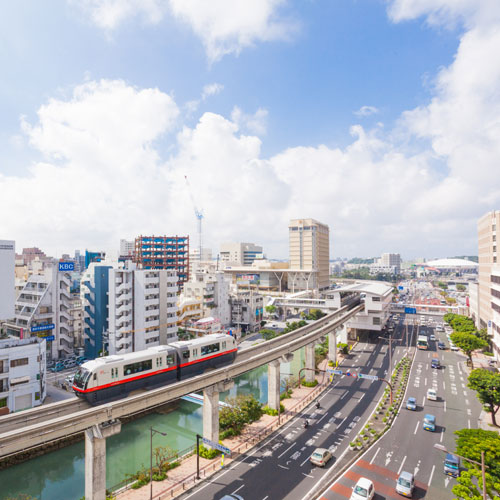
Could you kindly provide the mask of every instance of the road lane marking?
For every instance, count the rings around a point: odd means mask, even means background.
[[[242,485],[234,491],[231,493],[233,495],[237,493],[238,491],[244,487],[244,484]]]
[[[445,390],[445,383],[443,380],[443,390]]]
[[[435,469],[435,465],[433,465],[430,476],[428,483],[429,488],[430,487],[432,480]]]
[[[326,413],[317,421],[317,423],[321,422],[322,419],[329,415]],[[330,424],[325,424],[328,425]]]
[[[349,391],[348,391],[344,392],[344,394],[340,397],[340,401],[341,400],[347,395]]]
[[[441,433],[440,440],[441,443],[443,441],[444,431],[444,429]]]
[[[423,398],[422,405],[424,408],[425,404],[426,398],[425,396]]]
[[[407,456],[405,454],[405,457],[404,457],[400,466],[398,470],[398,475],[400,474],[404,464],[406,460]]]
[[[444,400],[444,412],[446,412],[446,400]]]
[[[468,419],[468,426],[469,430],[471,427],[470,423],[470,419]]]
[[[347,418],[348,417],[344,417],[340,423],[338,424],[337,429],[338,430],[340,428]]]
[[[424,386],[427,386],[427,376],[424,380]]]
[[[294,446],[296,445],[296,442],[295,442],[290,446],[283,452],[278,457],[278,459],[282,457],[280,456],[282,456]]]
[[[469,405],[469,400],[467,399],[465,399],[466,404]]]
[[[278,464],[278,466],[286,470],[291,470],[287,467],[283,466],[280,464]]]
[[[380,450],[380,446],[376,451],[374,455],[370,461],[369,463],[372,464],[375,459],[377,455]]]
[[[314,478],[314,476],[306,474],[307,473],[302,473],[303,475],[310,478]]]
[[[414,434],[416,434],[419,426],[419,421],[418,421],[415,428]]]

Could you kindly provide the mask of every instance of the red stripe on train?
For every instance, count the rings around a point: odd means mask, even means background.
[[[162,373],[176,369],[177,369],[178,365],[150,373],[145,373],[134,377],[113,382],[92,388],[86,389],[81,389],[73,385],[74,390],[80,393],[87,393],[115,386],[132,381]],[[191,362],[185,363],[180,365],[181,368],[193,364],[220,356],[232,353],[237,351],[237,349],[232,349],[234,350],[227,351],[197,360]]]

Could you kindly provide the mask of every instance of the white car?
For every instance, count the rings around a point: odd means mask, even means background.
[[[368,479],[361,477],[353,488],[353,491],[351,495],[350,500],[373,500],[375,493],[373,482]]]
[[[450,343],[450,349],[453,351],[459,351],[459,348],[455,345],[452,343]]]
[[[435,389],[431,388],[430,387],[427,391],[427,399],[430,400],[437,401],[437,393]]]

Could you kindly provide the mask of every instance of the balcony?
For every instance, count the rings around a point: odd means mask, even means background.
[[[125,316],[129,316],[131,312],[131,304],[127,303],[123,303],[118,306],[115,311],[117,317]]]
[[[130,295],[131,289],[131,283],[124,282],[115,288],[117,289],[115,289],[116,296],[119,296],[123,293],[128,292]]]
[[[123,292],[116,296],[116,301],[117,305],[119,305],[132,300],[132,295],[131,290],[124,290]]]

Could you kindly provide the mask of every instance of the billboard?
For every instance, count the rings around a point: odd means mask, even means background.
[[[61,271],[74,271],[74,263],[72,262],[59,262],[59,266],[58,270]]]
[[[236,276],[236,280],[238,284],[252,284],[256,285],[260,284],[260,275],[258,274],[237,274]]]
[[[55,328],[55,324],[45,324],[43,325],[31,326],[30,330],[32,333],[35,332],[50,330],[54,329]]]

